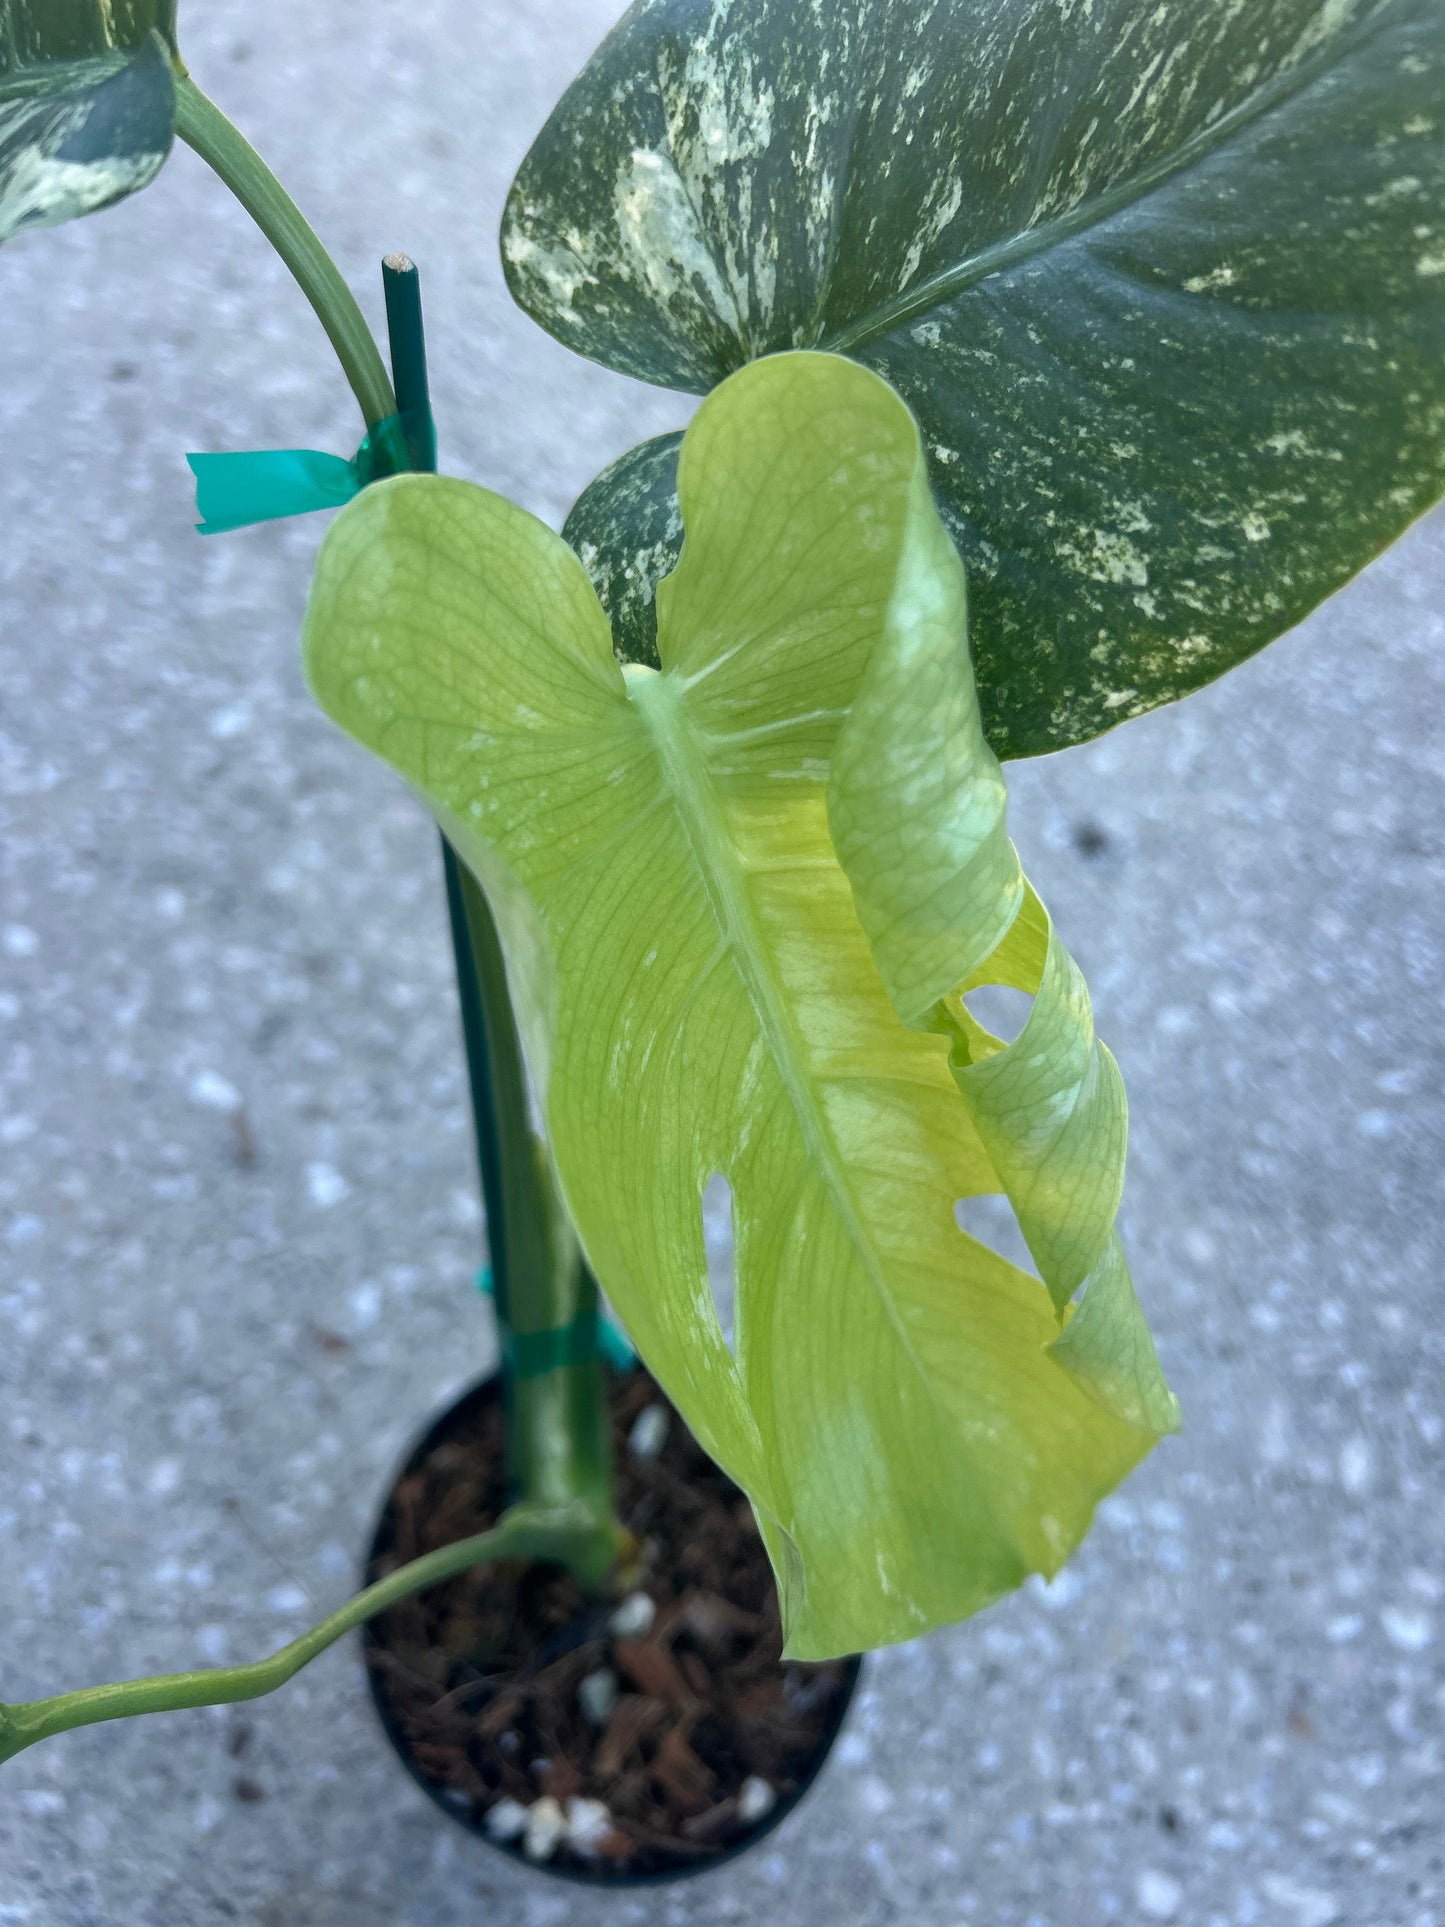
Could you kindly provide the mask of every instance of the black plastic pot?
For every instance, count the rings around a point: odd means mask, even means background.
[[[575,1863],[554,1864],[529,1858],[518,1843],[501,1843],[491,1837],[469,1811],[463,1811],[448,1790],[429,1778],[416,1759],[386,1695],[377,1667],[368,1662],[378,1643],[367,1628],[363,1633],[369,1691],[381,1725],[405,1770],[447,1817],[496,1853],[536,1873],[598,1890],[659,1885],[708,1873],[755,1847],[795,1809],[814,1783],[840,1733],[861,1676],[863,1659],[855,1657],[845,1663],[845,1680],[817,1740],[815,1756],[787,1793],[747,1831],[704,1859],[683,1858],[673,1867],[637,1871],[617,1870],[614,1863],[598,1862],[595,1868]],[[439,1414],[411,1448],[390,1484],[367,1550],[362,1583],[375,1576],[375,1564],[388,1548],[390,1506],[393,1492],[402,1479],[418,1471],[437,1447],[502,1396],[501,1377],[494,1375],[479,1381]]]

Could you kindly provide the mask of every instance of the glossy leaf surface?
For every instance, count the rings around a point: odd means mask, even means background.
[[[171,61],[175,28],[175,0],[5,0],[0,9],[0,244],[26,228],[54,225],[106,206],[150,183],[168,156],[174,131],[174,85]]]
[[[1445,5],[1420,0],[836,0],[640,0],[567,93],[519,172],[503,229],[504,258],[516,298],[570,347],[632,375],[702,392],[751,357],[798,346],[837,349],[886,374],[922,423],[941,509],[970,569],[975,659],[989,740],[1005,758],[1064,747],[1208,682],[1296,622],[1394,538],[1445,489]],[[617,547],[594,571],[604,588],[644,569],[656,538],[634,495],[608,506],[595,494],[585,513]]]
[[[705,1446],[752,1496],[780,1578],[791,1653],[812,1656],[881,1644],[976,1610],[1035,1570],[1054,1572],[1085,1532],[1095,1504],[1176,1420],[1112,1230],[1123,1170],[1124,1104],[1116,1070],[1094,1039],[1086,992],[1023,879],[1004,829],[1004,782],[982,734],[967,652],[964,571],[931,502],[916,425],[886,384],[842,358],[797,354],[750,366],[704,403],[682,446],[683,561],[658,594],[660,671],[615,662],[607,620],[574,553],[541,524],[501,499],[461,482],[409,476],[375,486],[342,513],[323,545],[306,631],[308,674],[324,708],[419,787],[497,905],[562,1185],[590,1261],[640,1349]],[[708,1283],[700,1202],[715,1172],[732,1186],[738,1274],[733,1345],[725,1343]],[[999,1190],[1012,1196],[1044,1281],[1018,1270],[956,1228],[957,1200]],[[1000,979],[1037,993],[1028,1025],[1007,1048],[978,1027],[963,1000],[974,985]]]

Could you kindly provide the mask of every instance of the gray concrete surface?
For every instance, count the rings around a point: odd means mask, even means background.
[[[10,1927],[710,1926],[777,1915],[803,1927],[1064,1927],[1174,1919],[1207,1927],[1422,1927],[1445,1921],[1441,1269],[1445,521],[1438,516],[1301,631],[1217,689],[1082,752],[1016,772],[1015,836],[1085,969],[1131,1086],[1135,1137],[1126,1222],[1136,1269],[1189,1423],[1112,1504],[1067,1577],[966,1626],[881,1657],[830,1774],[806,1807],[753,1858],[676,1891],[590,1900],[500,1866],[431,1811],[382,1750],[348,1649],[257,1707],[86,1731],[32,1752],[0,1775],[0,1922]],[[191,532],[186,449],[355,442],[349,399],[302,304],[198,163],[179,154],[155,189],[127,207],[5,251],[0,270],[0,1697],[264,1651],[341,1599],[387,1468],[423,1415],[490,1357],[488,1318],[468,1282],[480,1246],[432,834],[408,799],[307,708],[295,645],[317,520],[203,542]],[[507,304],[492,240],[507,179],[549,103],[606,23],[609,0],[221,3],[185,21],[195,70],[279,165],[377,311],[376,257],[403,244],[424,263],[446,463],[555,519],[606,458],[683,416],[680,404],[573,361]]]

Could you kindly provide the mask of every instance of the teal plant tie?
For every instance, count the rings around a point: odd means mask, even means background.
[[[435,438],[430,419],[396,413],[372,428],[351,461],[319,450],[298,449],[187,455],[187,461],[195,476],[200,534],[212,536],[264,521],[343,506],[372,482],[412,469],[412,449]]]
[[[566,1326],[535,1333],[503,1333],[503,1345],[509,1370],[519,1379],[532,1379],[573,1364],[580,1364],[600,1354],[606,1364],[618,1371],[629,1370],[637,1363],[635,1351],[621,1329],[605,1316],[599,1317],[594,1309],[585,1312]],[[488,1297],[494,1296],[493,1268],[486,1264],[477,1272],[477,1288]]]

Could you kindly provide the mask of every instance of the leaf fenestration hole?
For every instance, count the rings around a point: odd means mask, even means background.
[[[961,1199],[954,1206],[955,1221],[962,1232],[1020,1269],[1035,1277],[1039,1275],[1011,1201],[1002,1194],[987,1193]]]
[[[1010,986],[989,984],[967,992],[963,1000],[973,1018],[993,1035],[1006,1044],[1013,1042],[1023,1028],[1033,1008],[1035,998],[1029,993]]]
[[[734,1319],[736,1279],[732,1189],[726,1177],[715,1172],[704,1186],[701,1199],[702,1226],[709,1281],[715,1309],[725,1342],[734,1350]]]

